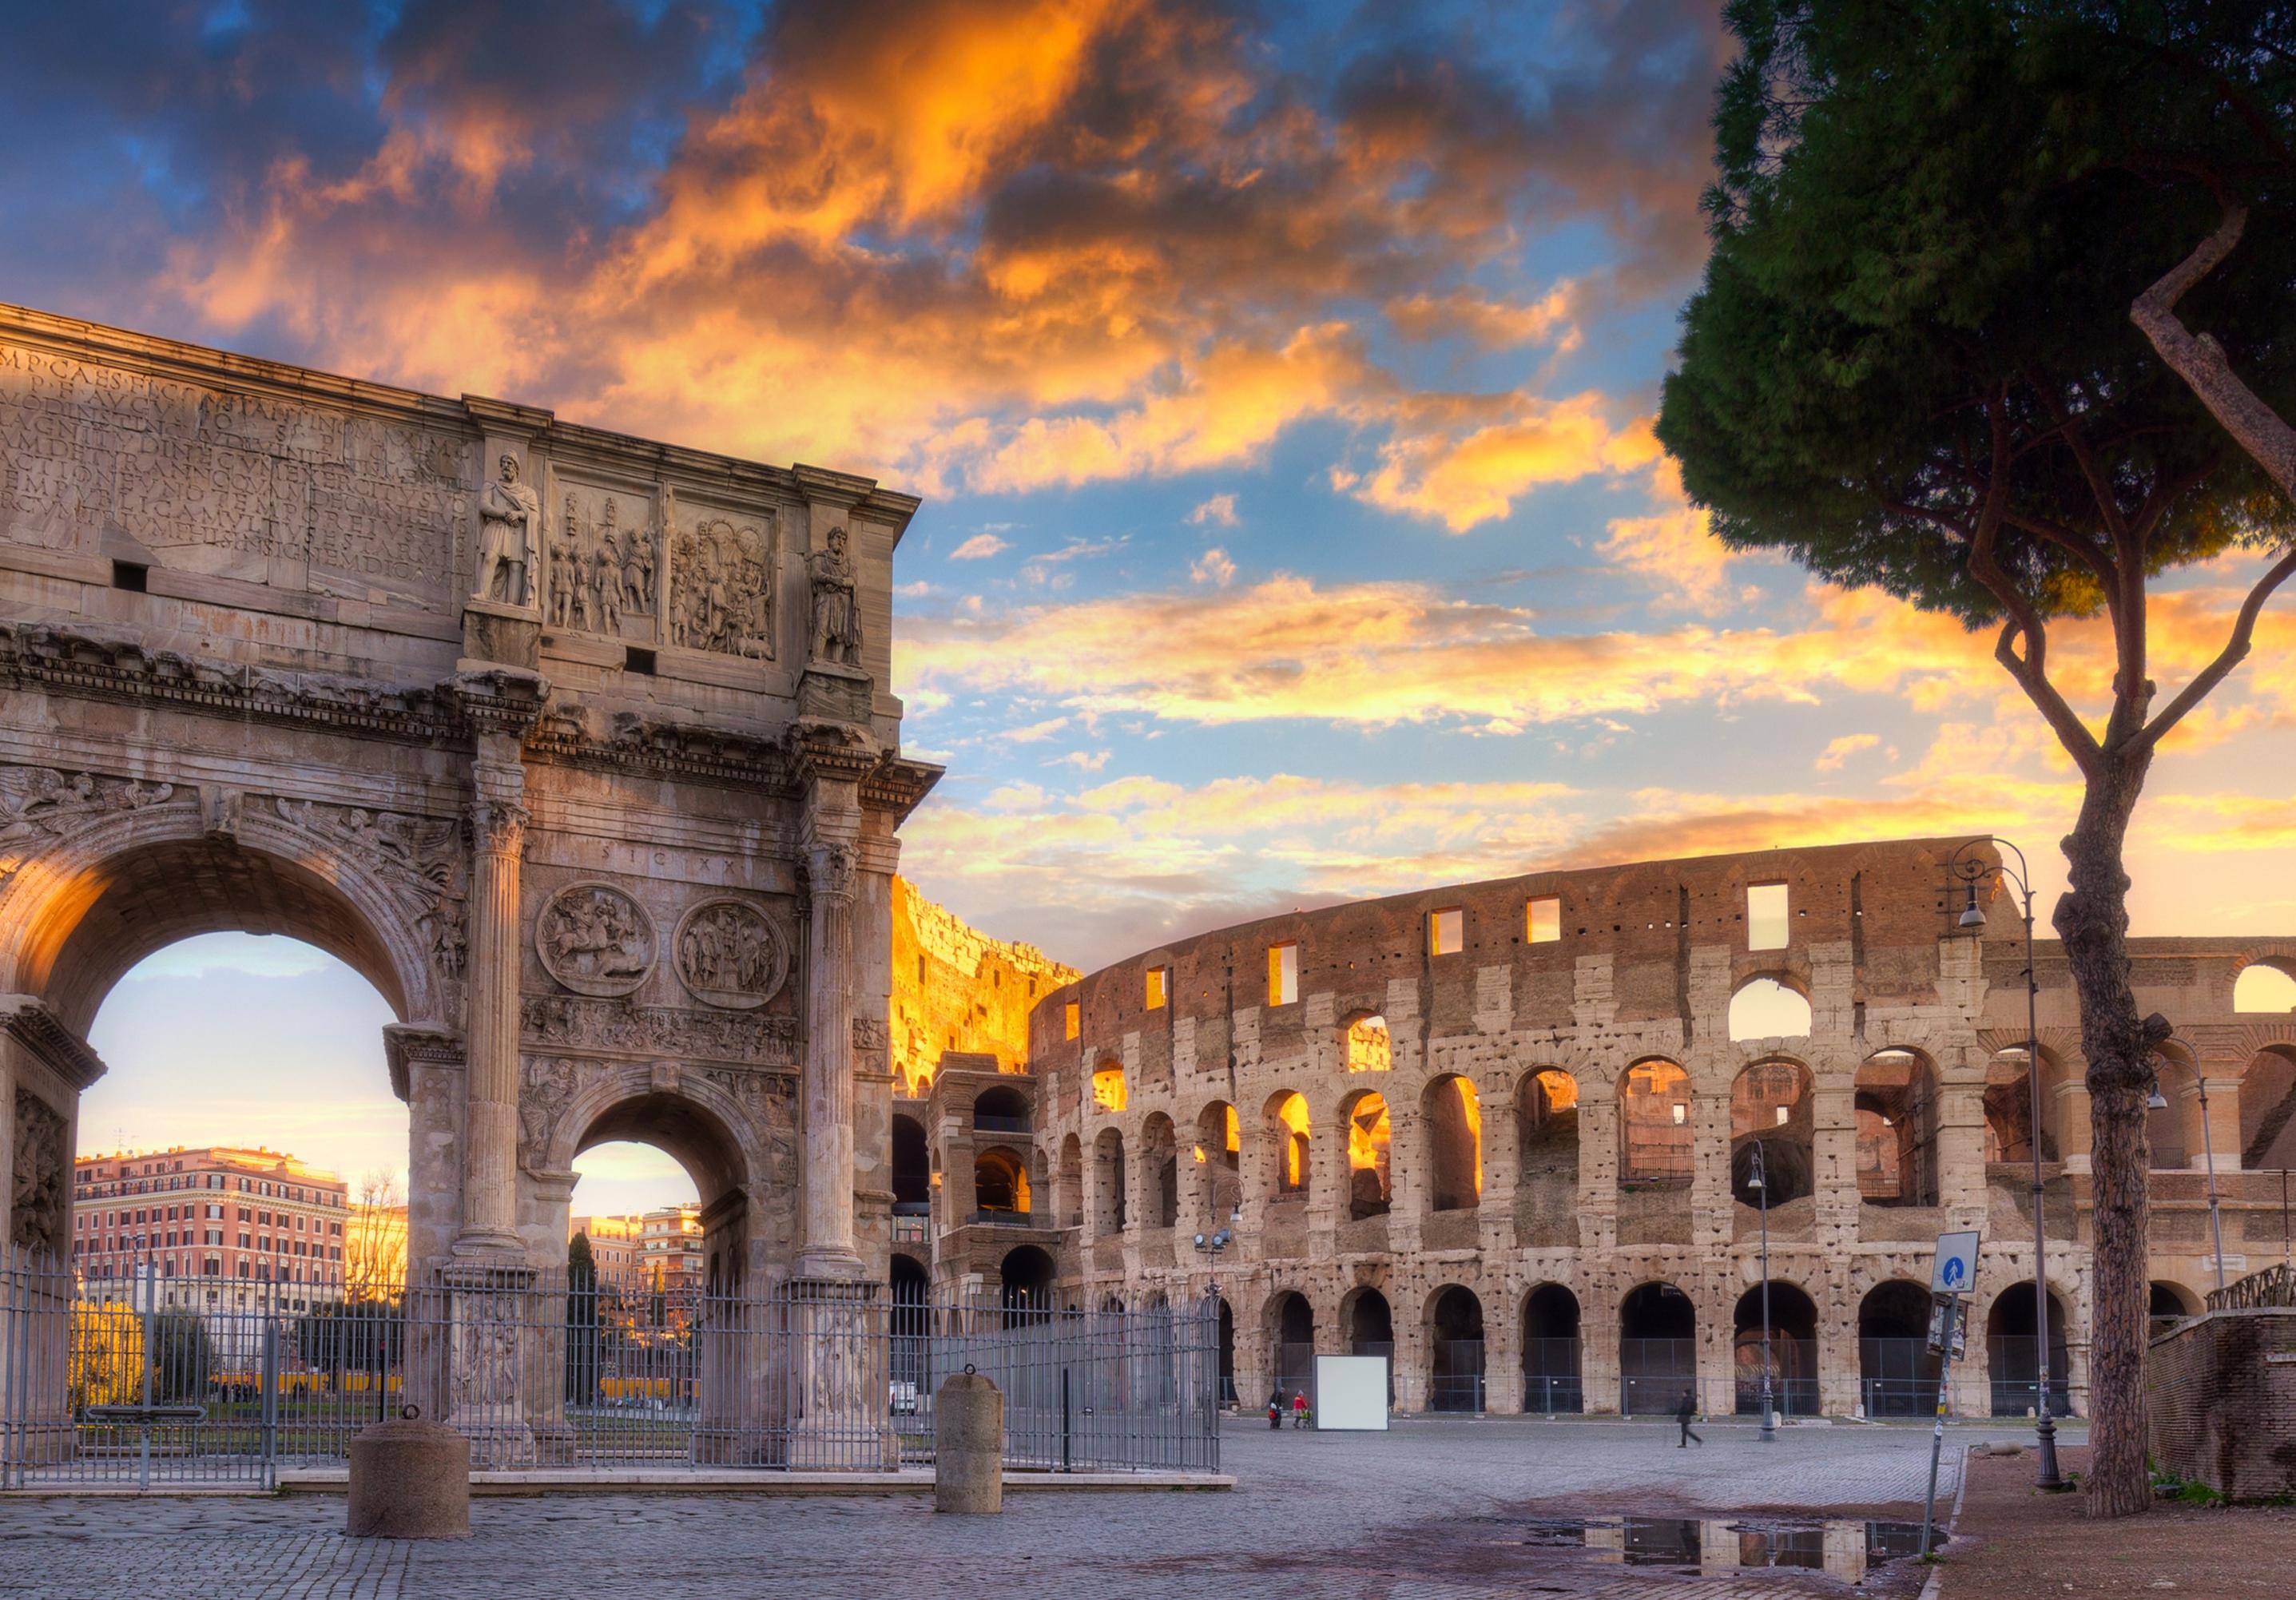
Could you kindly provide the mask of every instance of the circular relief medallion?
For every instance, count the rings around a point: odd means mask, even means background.
[[[545,906],[537,922],[536,946],[543,966],[561,984],[578,994],[598,997],[621,996],[636,989],[652,970],[656,958],[657,932],[652,918],[636,900],[616,886],[601,882],[582,882],[562,888]]]
[[[790,968],[787,943],[779,928],[756,906],[741,899],[721,898],[703,902],[689,910],[677,926],[675,941],[675,968],[681,981],[695,997],[718,1007],[747,1010],[762,1006],[780,990]]]

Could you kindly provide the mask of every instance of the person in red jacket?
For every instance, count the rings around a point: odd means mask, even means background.
[[[1309,1412],[1308,1401],[1303,1391],[1295,1391],[1292,1402],[1294,1429],[1305,1429],[1308,1426]]]

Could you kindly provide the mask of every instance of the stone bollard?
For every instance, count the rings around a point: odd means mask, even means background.
[[[991,1514],[1001,1514],[1004,1398],[990,1380],[977,1374],[970,1368],[944,1381],[935,1397],[935,1512]]]
[[[421,1420],[417,1406],[404,1406],[400,1418],[371,1424],[349,1443],[347,1531],[350,1536],[398,1538],[463,1538],[470,1537],[470,1452],[467,1440],[452,1427]]]

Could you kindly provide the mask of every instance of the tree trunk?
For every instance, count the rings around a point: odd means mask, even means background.
[[[2166,1027],[2137,1014],[2126,948],[2128,880],[2122,862],[2125,833],[2149,764],[2149,752],[2108,749],[2089,780],[2077,827],[2062,843],[2069,866],[2069,888],[2053,915],[2078,995],[2093,1120],[2092,1195],[2094,1236],[2088,1397],[2093,1457],[2085,1487],[2085,1509],[2092,1517],[2138,1514],[2150,1506],[2144,1393],[2147,1196],[2146,1100],[2153,1077],[2152,1049]]]

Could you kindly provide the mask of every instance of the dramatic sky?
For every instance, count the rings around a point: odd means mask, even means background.
[[[1649,435],[1680,306],[1700,270],[1711,87],[1725,51],[1712,0],[1253,4],[1208,0],[863,0],[783,7],[612,0],[527,5],[224,2],[14,8],[0,57],[0,299],[453,394],[470,390],[550,406],[569,418],[780,463],[800,460],[873,474],[927,499],[898,558],[896,670],[910,750],[950,769],[906,832],[910,875],[974,923],[1084,965],[1262,910],[1549,866],[1934,832],[1997,830],[2023,842],[2050,897],[2078,789],[2034,714],[1956,625],[1718,547]],[[2292,628],[2275,616],[2238,679],[2169,743],[2138,822],[2132,858],[2139,932],[2296,929]],[[2210,652],[2243,573],[2235,562],[2180,578],[2156,610],[2155,672],[2173,685]],[[2092,705],[2103,668],[2093,638],[2064,629],[2052,657]]]

